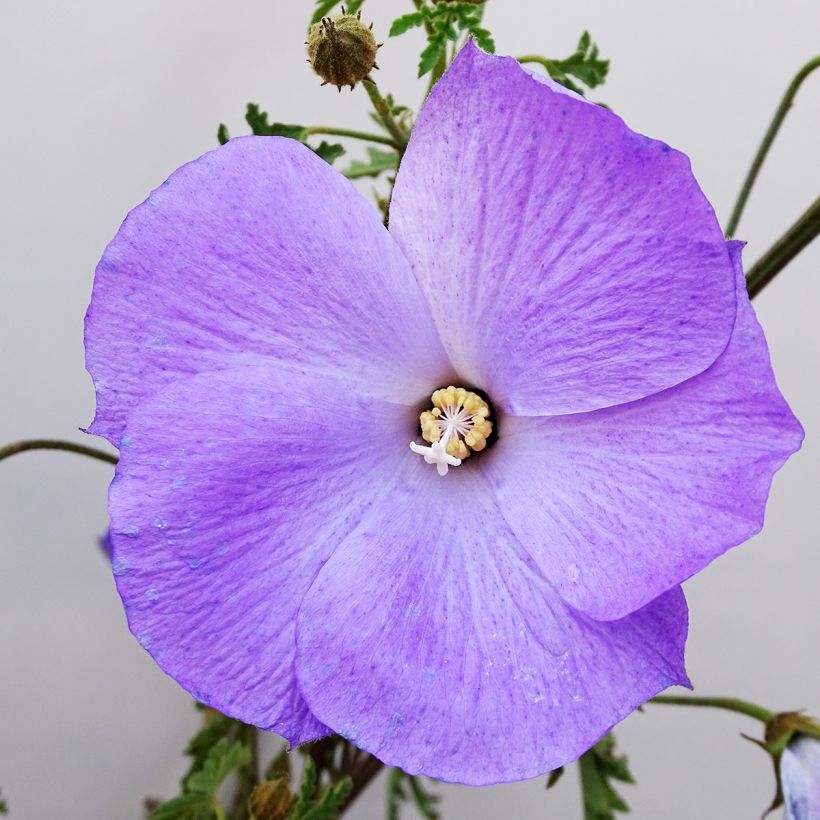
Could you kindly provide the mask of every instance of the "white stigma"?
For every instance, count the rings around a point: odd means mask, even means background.
[[[419,418],[421,436],[427,444],[410,443],[411,451],[424,457],[426,463],[436,465],[438,474],[442,476],[447,475],[449,468],[458,466],[473,453],[486,448],[487,438],[492,432],[493,426],[489,418],[489,405],[478,394],[460,387],[450,386],[434,391],[431,397],[432,409],[421,412]]]
[[[423,456],[426,463],[436,465],[438,474],[442,476],[447,474],[450,466],[456,467],[461,465],[463,460],[447,453],[446,448],[447,442],[454,436],[463,438],[473,427],[472,415],[459,405],[447,405],[444,410],[442,416],[438,418],[436,424],[442,432],[441,438],[430,446],[419,445],[414,442],[410,442],[410,447],[413,452]]]
[[[456,467],[462,463],[462,460],[447,453],[445,448],[445,444],[441,441],[433,443],[430,447],[420,445],[415,442],[410,442],[410,448],[413,452],[423,456],[426,464],[436,464],[438,475],[443,476],[447,474],[450,466]]]

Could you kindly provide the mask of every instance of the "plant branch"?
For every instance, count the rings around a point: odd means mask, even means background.
[[[660,695],[647,702],[650,704],[660,704],[718,708],[746,715],[766,723],[775,716],[775,713],[756,704],[739,699],[724,697],[678,696]]]
[[[539,55],[532,54],[530,55],[525,55],[515,58],[520,63],[536,63],[541,65],[549,72],[551,66],[553,61]]]
[[[366,77],[362,83],[370,98],[379,119],[395,142],[395,146],[402,155],[408,143],[408,136],[394,118],[390,107],[382,96],[375,81],[370,77]]]
[[[367,754],[362,759],[358,761],[350,775],[353,784],[350,792],[341,809],[342,814],[367,787],[372,781],[381,771],[384,767],[383,763],[371,755]]]
[[[820,234],[820,198],[818,198],[787,232],[749,269],[746,279],[749,296],[753,298],[760,293],[775,276]]]
[[[802,84],[813,71],[820,67],[820,56],[817,56],[801,68],[788,87],[764,136],[745,179],[728,222],[726,230],[726,237],[731,238],[736,230],[750,193],[762,166],[788,112],[792,106],[797,93]]]
[[[14,442],[0,448],[0,461],[19,453],[34,450],[57,450],[71,452],[83,455],[113,464],[117,463],[119,457],[99,449],[78,444],[68,441],[52,439],[31,439]]]
[[[377,143],[396,148],[400,147],[394,138],[350,129],[330,127],[326,126],[314,126],[305,129],[306,135],[327,135],[344,137]]]

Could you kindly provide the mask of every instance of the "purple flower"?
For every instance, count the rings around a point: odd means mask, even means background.
[[[784,820],[820,820],[820,742],[817,738],[798,734],[783,751],[783,756],[780,760],[780,779],[785,805]]]
[[[785,804],[784,820],[820,820],[820,740],[812,736],[797,734],[784,750],[780,764],[781,785]]]
[[[93,431],[120,446],[121,459],[109,498],[117,580],[132,631],[165,671],[202,702],[299,743],[336,731],[391,765],[447,780],[483,784],[535,776],[575,758],[638,705],[671,684],[688,683],[683,662],[688,609],[678,584],[760,529],[772,475],[799,446],[803,433],[774,384],[764,337],[746,297],[738,243],[727,244],[683,154],[629,130],[618,117],[524,71],[511,59],[490,57],[468,44],[422,109],[397,179],[388,233],[376,212],[346,180],[297,142],[275,138],[239,138],[185,166],[131,213],[99,263],[86,331],[87,359],[98,392]]]

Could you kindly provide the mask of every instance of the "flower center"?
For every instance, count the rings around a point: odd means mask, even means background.
[[[426,446],[411,442],[409,447],[413,452],[423,456],[426,463],[435,464],[439,475],[446,475],[449,468],[458,466],[474,452],[483,451],[494,426],[489,419],[490,411],[488,403],[478,395],[461,387],[448,386],[437,390],[431,396],[433,408],[420,413],[421,435],[431,446]]]

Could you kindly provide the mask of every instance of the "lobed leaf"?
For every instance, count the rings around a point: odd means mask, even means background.
[[[312,25],[318,22],[330,12],[332,11],[334,7],[338,4],[340,0],[317,0],[317,7],[314,12],[310,22]]]
[[[424,24],[426,16],[423,12],[416,12],[403,15],[393,21],[389,31],[389,36],[392,37],[398,36],[413,28],[418,27]]]
[[[367,177],[378,177],[381,173],[397,169],[399,159],[398,153],[394,151],[384,151],[370,147],[367,150],[368,157],[367,161],[354,160],[344,172],[345,176],[350,179],[355,179]]]
[[[411,800],[421,816],[427,820],[441,820],[438,805],[441,799],[439,795],[429,792],[424,786],[421,779],[407,774],[400,769],[395,768],[390,770],[388,785],[388,820],[401,820],[402,805]]]
[[[611,732],[584,754],[579,761],[584,802],[585,820],[616,820],[615,813],[629,813],[629,807],[610,781],[614,780],[626,783],[635,783],[629,770],[626,756],[618,756],[615,752],[616,741]]]
[[[246,745],[240,741],[230,742],[225,737],[216,743],[210,750],[201,768],[190,775],[185,782],[186,792],[199,792],[213,797],[230,774],[250,761],[250,751]]]

